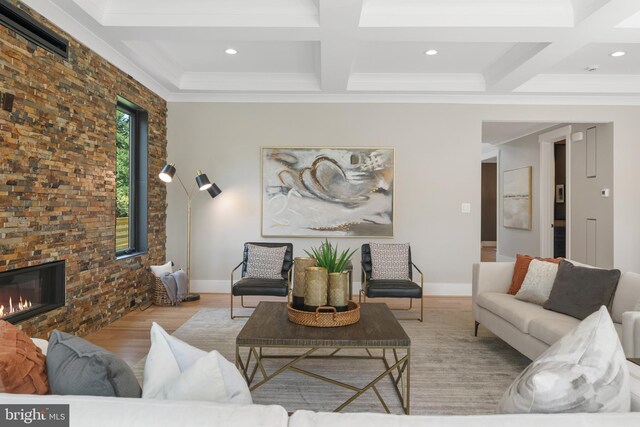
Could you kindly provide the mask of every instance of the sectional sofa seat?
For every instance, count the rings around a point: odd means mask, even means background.
[[[473,265],[473,285],[472,289],[473,305],[473,313],[475,320],[527,357],[533,360],[578,324],[579,320],[570,316],[544,309],[539,305],[519,300],[507,293],[511,283],[515,262],[481,262]],[[640,311],[635,311],[636,305],[640,300],[640,274],[626,272],[621,275],[610,309],[612,319],[627,357],[640,357]]]

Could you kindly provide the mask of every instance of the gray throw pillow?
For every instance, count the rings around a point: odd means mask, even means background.
[[[409,243],[395,244],[369,243],[371,258],[372,269],[371,280],[410,280],[409,261],[409,252],[410,248]]]
[[[558,271],[549,297],[542,307],[546,309],[565,314],[582,320],[603,306],[609,307],[620,277],[621,273],[618,269],[609,270],[577,266],[568,261],[562,260],[558,267]]]
[[[60,395],[81,395],[127,397],[140,397],[142,390],[131,368],[122,360],[112,353],[81,338],[54,329],[50,336],[47,357],[47,371],[51,394]]]

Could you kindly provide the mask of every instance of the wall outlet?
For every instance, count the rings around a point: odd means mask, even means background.
[[[610,195],[610,189],[606,188],[605,189],[601,189],[601,197],[606,198],[608,198]]]

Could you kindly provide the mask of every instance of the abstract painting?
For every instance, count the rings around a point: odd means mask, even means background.
[[[312,236],[335,237],[393,237],[394,213],[394,148],[354,148],[280,147],[262,148],[262,236],[290,236],[307,237]]]
[[[507,228],[511,228],[531,230],[531,166],[512,170],[508,170],[503,173],[503,226]]]

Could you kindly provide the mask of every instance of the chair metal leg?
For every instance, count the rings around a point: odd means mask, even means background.
[[[423,322],[424,304],[424,296],[421,296],[420,316],[420,322]]]
[[[479,324],[480,324],[479,322],[475,321],[475,327],[474,336],[476,336],[477,338]]]
[[[234,296],[232,291],[230,294],[230,316],[232,320],[234,319],[233,310],[233,302]]]

